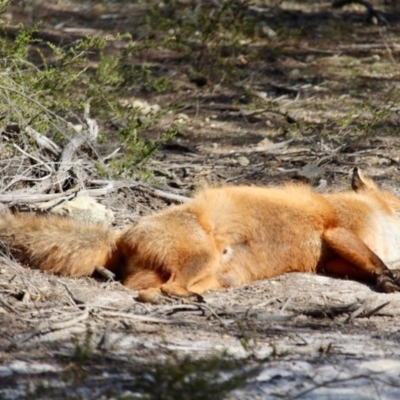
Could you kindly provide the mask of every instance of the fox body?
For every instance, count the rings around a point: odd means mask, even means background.
[[[200,295],[208,290],[240,285],[290,272],[328,273],[342,277],[373,282],[383,292],[400,291],[400,273],[396,270],[389,270],[386,264],[400,259],[400,199],[388,192],[379,190],[371,180],[363,177],[359,169],[353,171],[352,191],[342,193],[318,194],[305,185],[288,185],[281,188],[269,188],[238,186],[204,189],[186,204],[170,207],[163,211],[141,219],[140,223],[118,232],[99,225],[90,225],[62,217],[7,213],[0,216],[0,239],[17,252],[31,265],[52,273],[75,276],[90,275],[97,269],[105,268],[118,275],[127,287],[140,291],[139,296],[144,300],[151,300],[160,293],[179,296]]]

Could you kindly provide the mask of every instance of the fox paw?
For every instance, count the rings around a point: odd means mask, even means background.
[[[186,298],[190,301],[200,303],[205,303],[204,297],[196,293],[192,292],[190,292],[190,295]]]
[[[155,304],[159,303],[160,299],[162,296],[161,292],[159,288],[148,288],[150,289],[139,290],[137,299],[139,302],[146,303],[150,303]]]
[[[204,298],[200,295],[196,293],[192,292],[188,292],[183,295],[181,293],[177,296],[170,293],[166,293],[159,288],[150,288],[144,289],[139,291],[138,294],[137,301],[144,303],[158,304],[164,300],[169,297],[173,297],[186,300],[190,302],[204,303],[205,302]]]
[[[391,269],[390,271],[392,275],[392,277],[395,283],[399,285],[400,285],[400,269]]]
[[[382,274],[377,277],[377,288],[382,292],[387,293],[391,293],[400,291],[400,271],[397,272],[397,274],[392,271],[388,270],[388,271]]]

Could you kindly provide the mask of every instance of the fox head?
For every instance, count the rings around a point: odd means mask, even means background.
[[[394,212],[400,218],[400,198],[387,191],[379,189],[372,179],[364,177],[359,167],[355,167],[353,171],[352,180],[351,185],[353,190],[357,193],[363,194],[369,197],[373,197],[381,206],[383,208],[387,210],[387,212]]]

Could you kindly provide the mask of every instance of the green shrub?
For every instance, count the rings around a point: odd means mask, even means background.
[[[160,111],[153,113],[146,123],[140,122],[142,109],[128,106],[125,100],[135,98],[143,89],[143,82],[147,91],[160,91],[169,87],[165,79],[154,76],[149,68],[126,67],[133,64],[132,59],[139,48],[129,35],[118,35],[103,37],[87,37],[62,47],[56,44],[38,38],[39,25],[25,30],[21,25],[15,39],[10,39],[7,34],[9,28],[3,23],[3,33],[0,38],[0,113],[3,129],[6,133],[11,130],[21,133],[13,137],[23,142],[26,150],[30,152],[35,143],[26,131],[27,127],[31,128],[62,146],[82,129],[84,112],[90,108],[90,117],[96,120],[100,128],[98,142],[110,152],[109,147],[122,147],[123,154],[110,166],[102,164],[102,173],[107,175],[124,176],[135,174],[137,167],[143,164],[156,150],[159,142],[172,135],[167,126],[165,133],[158,134],[162,139],[158,142],[146,140],[141,133],[152,126],[162,114]],[[0,10],[5,11],[7,2],[1,1]],[[114,55],[116,47],[120,54]],[[119,47],[113,46],[118,41]],[[114,52],[109,51],[112,46]]]

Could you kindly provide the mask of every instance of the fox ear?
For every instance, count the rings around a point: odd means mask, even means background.
[[[360,168],[356,167],[353,170],[351,185],[353,190],[356,192],[370,190],[377,190],[377,188],[373,180],[365,177],[364,176]]]

